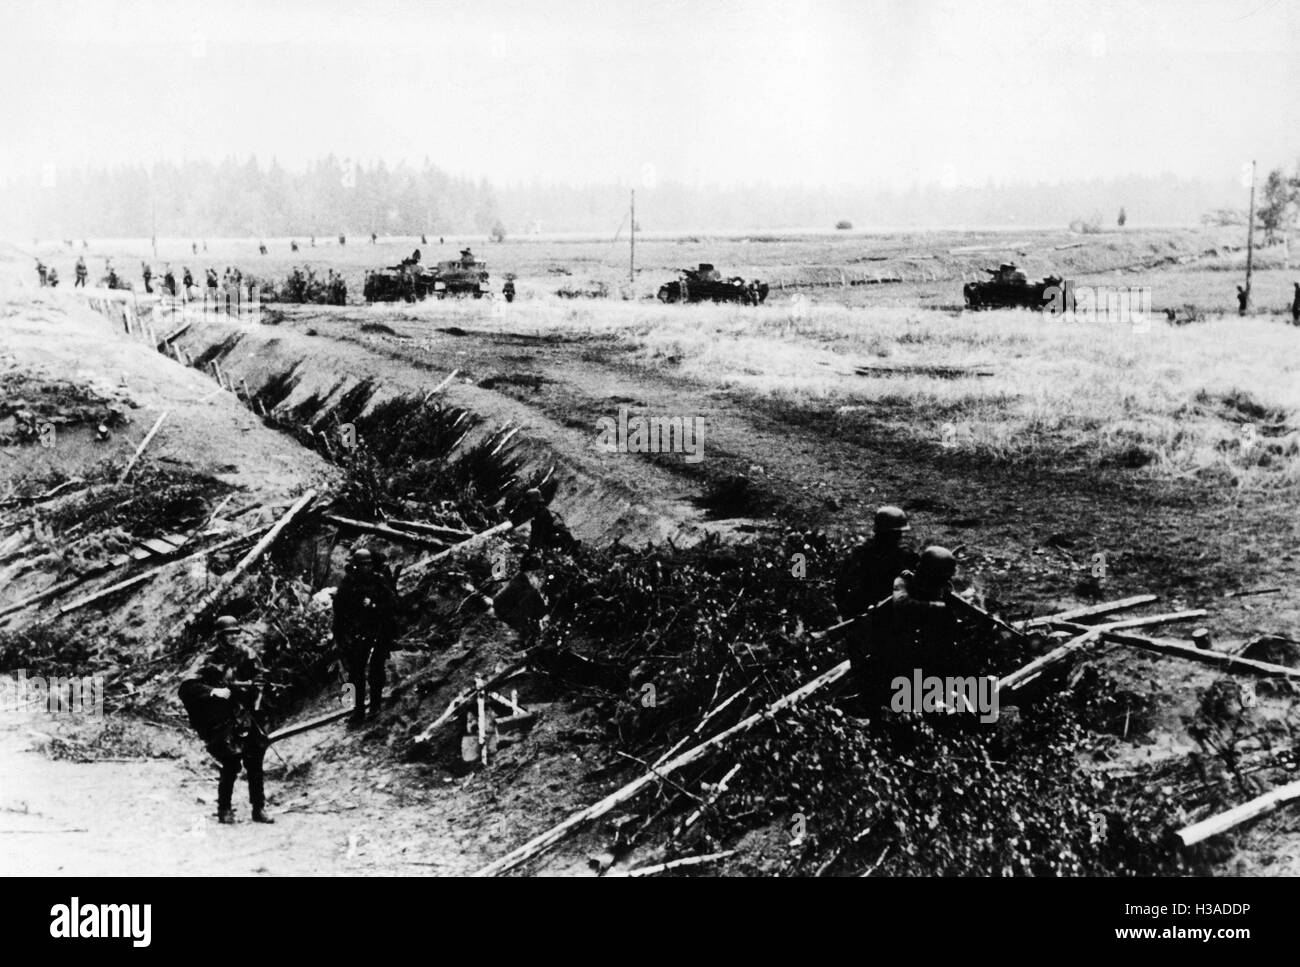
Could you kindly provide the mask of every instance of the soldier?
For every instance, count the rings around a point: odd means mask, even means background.
[[[516,526],[531,520],[529,544],[521,564],[521,570],[529,570],[542,566],[544,555],[550,551],[571,553],[577,548],[577,542],[563,522],[549,510],[539,489],[530,487],[525,493],[520,506],[515,515]]]
[[[223,825],[235,822],[232,804],[233,789],[242,766],[246,770],[253,822],[272,824],[275,820],[266,814],[263,781],[263,757],[269,744],[257,718],[261,666],[256,656],[239,641],[241,630],[234,617],[222,616],[216,622],[216,645],[196,677],[181,683],[179,694],[192,725],[220,766],[218,789],[218,819]]]
[[[75,267],[75,274],[74,287],[86,287],[87,269],[85,262],[84,257],[79,255]]]
[[[373,245],[377,243],[377,234],[373,232],[370,235],[370,239]]]
[[[48,285],[51,287],[57,287],[59,281],[58,276],[57,269],[51,266],[48,273]]]
[[[340,246],[346,246],[346,238],[344,234],[339,234],[338,238],[338,242]]]
[[[163,289],[170,297],[175,297],[176,293],[176,282],[174,274],[169,263],[164,266]]]
[[[298,252],[299,248],[298,244],[295,240],[291,240],[291,252]]]
[[[874,711],[889,704],[893,680],[900,676],[910,678],[918,668],[926,675],[962,675],[961,662],[956,650],[956,619],[947,601],[951,581],[956,571],[956,560],[947,548],[932,545],[922,552],[915,570],[904,571],[893,595],[854,621],[847,634],[847,648],[859,694],[867,709]]]
[[[913,547],[904,541],[903,535],[911,530],[907,515],[899,507],[883,506],[876,511],[873,523],[873,536],[853,549],[847,557],[838,576],[835,589],[835,602],[842,618],[853,618],[893,594],[896,579],[906,570],[916,565],[917,558]]]
[[[503,295],[507,303],[512,303],[515,297],[516,292],[514,283],[512,279],[507,279],[503,287]]]
[[[107,271],[106,281],[109,289],[117,289],[119,286],[119,281],[115,269],[110,266],[106,265]]]
[[[420,239],[422,245],[427,245],[428,243],[427,238],[425,234],[421,234]]]
[[[41,260],[37,259],[36,269],[38,274],[39,282],[40,287],[46,287],[48,283],[48,272],[47,268]]]
[[[1239,315],[1243,316],[1247,313],[1248,295],[1245,289],[1240,284],[1236,288],[1236,293],[1239,309]]]
[[[366,688],[369,683],[371,694],[369,711],[372,718],[377,716],[382,707],[386,660],[393,637],[396,597],[387,581],[374,567],[369,550],[361,549],[355,551],[335,594],[333,604],[333,623],[334,639],[348,670],[348,677],[355,694],[355,703],[348,723],[354,727],[362,723],[366,714]]]
[[[209,295],[215,299],[218,286],[218,277],[215,269],[208,267],[205,274],[206,280],[206,286],[209,291]]]
[[[152,270],[150,265],[146,262],[142,262],[142,274],[145,290],[147,294],[152,294]]]
[[[1293,324],[1300,325],[1300,282],[1294,284],[1294,296],[1291,308],[1291,312]]]
[[[264,256],[268,253],[268,249],[264,242],[259,242],[259,253]]]
[[[190,269],[186,265],[183,269],[182,285],[187,299],[191,298],[191,290],[194,286],[194,280]]]

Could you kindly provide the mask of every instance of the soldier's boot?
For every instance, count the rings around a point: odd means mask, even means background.
[[[218,822],[222,824],[235,824],[234,812],[232,807],[227,806],[218,808]]]
[[[267,814],[263,806],[255,806],[252,811],[252,821],[256,823],[269,824],[275,824],[275,819]]]

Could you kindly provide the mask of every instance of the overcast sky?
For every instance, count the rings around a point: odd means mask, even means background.
[[[1293,0],[1135,2],[923,0],[532,0],[350,0],[63,2],[56,0],[0,0],[0,177],[71,165],[256,155],[294,168],[322,154],[421,163],[426,156],[444,169],[501,183],[531,181],[643,183],[658,180],[902,187],[915,182],[973,184],[1170,173],[1207,178],[1236,177],[1244,160],[1292,168],[1300,154],[1300,4]]]

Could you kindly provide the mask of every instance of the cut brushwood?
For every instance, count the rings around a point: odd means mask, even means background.
[[[419,575],[441,561],[453,556],[467,551],[480,545],[493,536],[503,535],[514,529],[515,525],[509,521],[505,521],[490,528],[423,561],[417,562],[403,572],[401,578],[405,583],[413,576]]]
[[[1184,828],[1177,833],[1184,846],[1190,846],[1231,829],[1248,821],[1273,811],[1288,803],[1300,798],[1300,780],[1278,788],[1225,812],[1200,821]]]
[[[580,827],[632,799],[670,774],[703,758],[780,712],[797,704],[809,696],[841,679],[850,671],[850,663],[846,660],[823,672],[798,688],[711,738],[648,772],[596,803],[572,815],[556,826],[539,835],[480,870],[475,876],[495,876],[508,871],[542,853]]]

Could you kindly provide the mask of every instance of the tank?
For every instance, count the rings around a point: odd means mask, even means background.
[[[700,263],[697,269],[679,269],[679,278],[660,287],[658,297],[661,302],[668,303],[686,302],[693,303],[706,301],[719,302],[736,302],[748,305],[759,305],[765,300],[769,290],[768,284],[755,280],[747,281],[737,276],[724,280],[711,263]]]
[[[439,262],[436,269],[433,291],[438,298],[444,298],[448,296],[480,298],[489,293],[489,274],[485,263],[476,259],[469,248],[462,250],[459,259]]]
[[[985,269],[992,277],[986,281],[968,283],[962,288],[966,307],[973,310],[1003,308],[1027,308],[1039,312],[1047,308],[1055,309],[1063,282],[1062,278],[1051,276],[1032,282],[1012,263],[1004,263],[997,269]]]
[[[423,300],[433,293],[437,272],[418,265],[402,264],[368,272],[363,285],[363,296],[366,302],[394,302],[398,301],[413,302]]]

